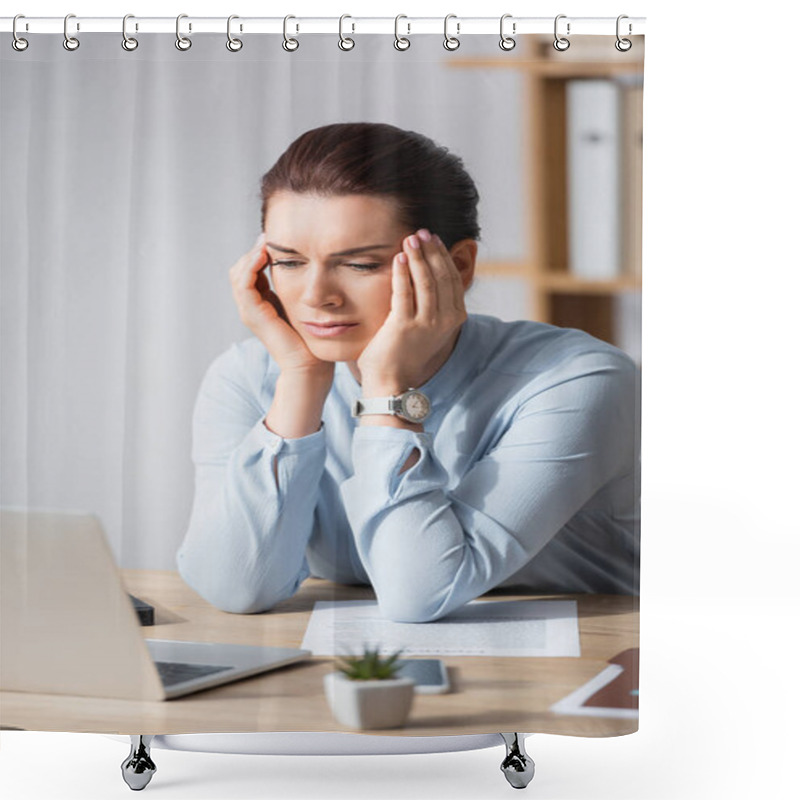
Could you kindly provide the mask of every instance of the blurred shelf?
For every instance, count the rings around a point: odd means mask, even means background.
[[[585,77],[614,77],[620,75],[634,75],[643,73],[643,62],[639,61],[623,62],[594,62],[518,61],[504,60],[493,58],[466,58],[445,62],[447,66],[465,68],[486,68],[511,69],[538,77],[576,78]]]
[[[617,299],[641,291],[641,197],[642,175],[641,159],[642,89],[644,37],[632,37],[635,49],[623,54],[614,48],[613,36],[575,36],[568,51],[555,53],[552,36],[538,35],[531,37],[518,37],[516,50],[482,57],[455,57],[444,60],[451,68],[515,70],[524,82],[520,102],[524,103],[523,143],[518,166],[525,179],[526,225],[527,239],[523,256],[515,260],[478,262],[477,273],[480,277],[516,277],[528,283],[532,319],[556,325],[579,328],[616,345],[619,332]],[[621,164],[620,188],[621,202],[620,257],[625,269],[620,277],[610,280],[587,280],[570,273],[566,266],[572,263],[569,240],[569,205],[567,90],[572,79],[607,79],[619,84],[621,116],[620,133],[624,155]]]
[[[479,258],[476,264],[476,273],[482,277],[491,277],[496,276],[529,278],[531,274],[531,267],[527,262],[509,261],[481,261]]]
[[[538,275],[535,280],[537,287],[549,290],[554,293],[575,294],[590,294],[601,295],[635,291],[641,290],[641,277],[623,277],[607,280],[591,280],[564,273],[548,272]]]
[[[641,290],[641,277],[627,276],[606,280],[591,280],[572,275],[562,270],[548,270],[542,271],[534,270],[528,262],[518,261],[479,261],[476,265],[476,273],[481,277],[512,277],[529,279],[533,281],[537,289],[555,293],[574,294],[593,294],[600,295]]]

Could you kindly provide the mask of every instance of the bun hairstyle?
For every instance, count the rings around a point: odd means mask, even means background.
[[[401,223],[413,230],[425,227],[438,234],[448,248],[463,239],[480,239],[477,209],[479,194],[474,182],[463,166],[462,159],[422,134],[383,123],[360,122],[331,124],[306,131],[295,140],[261,179],[261,223],[262,229],[271,195],[281,191],[335,196],[362,194],[389,197],[396,202]]]

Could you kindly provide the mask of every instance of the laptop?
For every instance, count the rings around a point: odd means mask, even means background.
[[[74,512],[37,511],[0,508],[0,686],[3,690],[141,700],[168,700],[308,659],[312,651],[294,648],[148,639],[143,637],[134,607],[124,586],[99,520],[94,515]]]

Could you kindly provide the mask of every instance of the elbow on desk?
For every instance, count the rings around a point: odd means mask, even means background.
[[[183,553],[179,551],[176,562],[179,575],[188,586],[208,603],[221,611],[238,614],[252,614],[268,611],[274,606],[291,595],[294,591],[269,592],[248,585],[246,581],[226,581],[221,579],[214,569],[214,565],[206,565],[199,574],[196,569],[191,568]]]
[[[450,610],[440,603],[436,604],[421,598],[411,596],[403,597],[382,597],[378,595],[378,605],[382,617],[391,621],[405,623],[422,623],[434,621],[444,616]]]

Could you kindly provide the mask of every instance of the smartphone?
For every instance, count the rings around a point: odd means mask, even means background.
[[[421,693],[445,693],[451,690],[446,667],[440,659],[399,659],[396,663],[401,666],[397,673],[397,677],[408,677],[415,681],[415,691]]]

